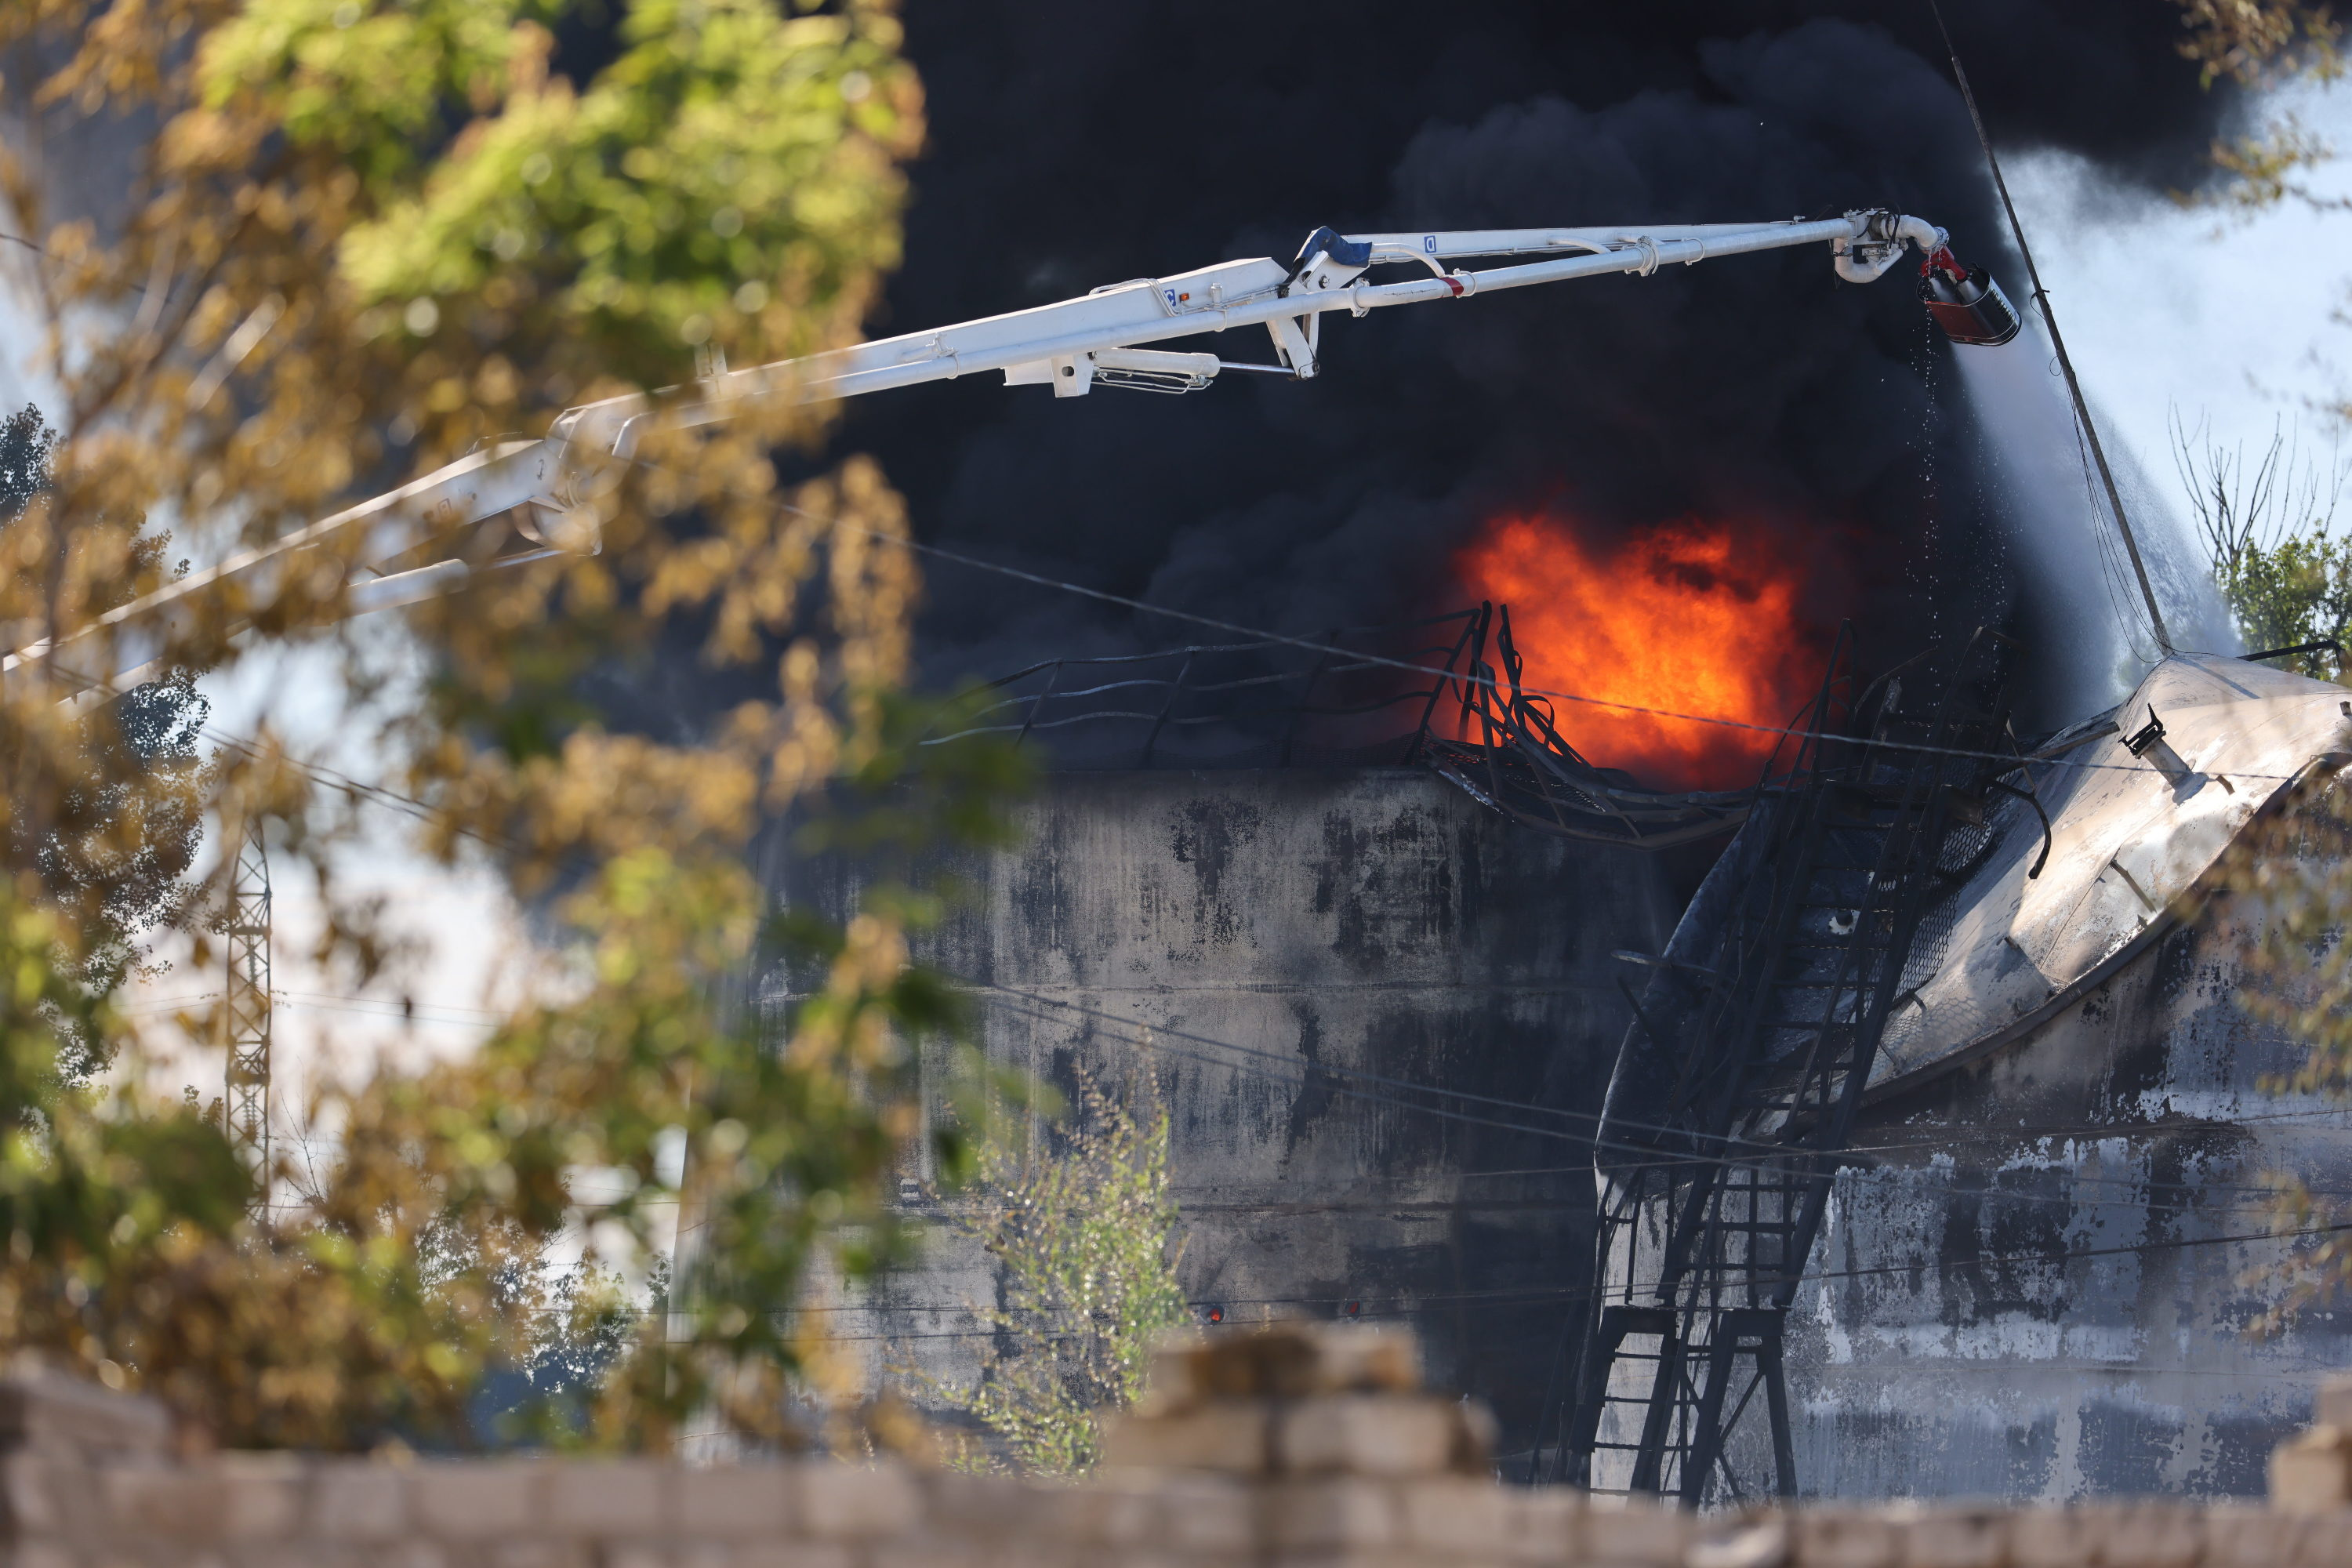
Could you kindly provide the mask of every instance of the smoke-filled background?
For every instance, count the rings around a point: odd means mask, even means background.
[[[2100,564],[2072,436],[2032,332],[2005,353],[2032,359],[1992,378],[2000,418],[1975,420],[1952,351],[1924,322],[1907,266],[1868,289],[1840,283],[1822,247],[1601,279],[1328,321],[1318,382],[1233,376],[1183,399],[1106,391],[1071,401],[984,376],[855,401],[835,447],[878,454],[927,541],[1163,605],[1291,632],[1374,623],[1475,601],[1459,558],[1499,518],[1537,515],[1570,527],[1595,561],[1647,530],[1692,517],[1729,531],[1735,590],[1758,573],[1791,584],[1804,663],[1816,663],[1838,619],[1854,618],[1873,663],[1992,620],[2046,653],[2029,716],[2054,724],[2113,687],[2127,610]],[[908,42],[930,91],[931,146],[918,166],[905,262],[871,331],[880,335],[986,315],[1244,255],[1291,255],[1307,231],[1738,220],[1895,206],[1948,226],[1963,259],[1987,259],[2022,308],[2028,290],[1926,5],[1835,3],[1281,7],[911,0]],[[2237,100],[2200,88],[2166,0],[2009,0],[1949,7],[1957,42],[2004,153],[2058,148],[2087,157],[2126,200],[2194,184]],[[936,563],[921,646],[930,677],[991,676],[1042,657],[1128,651],[1195,639],[1198,629]],[[1202,342],[1233,360],[1271,357],[1255,328]],[[2077,531],[2079,559],[2048,536]]]
[[[1054,577],[1289,634],[1377,624],[1507,595],[1538,684],[1769,721],[1814,673],[1839,620],[1857,621],[1866,664],[1993,621],[2032,649],[2021,721],[2052,726],[2117,699],[2153,648],[2037,326],[2005,351],[1953,351],[1924,321],[1907,265],[1869,288],[1838,282],[1822,247],[1807,248],[1326,321],[1323,377],[1305,384],[1235,374],[1183,399],[1107,390],[1067,401],[989,375],[853,400],[829,454],[872,450],[909,499],[919,538]],[[1244,255],[1289,256],[1315,225],[1359,230],[1738,220],[1897,206],[1948,226],[1963,258],[1988,260],[2029,318],[2028,290],[1925,0],[1689,0],[1668,6],[1558,2],[1317,10],[1154,0],[907,0],[908,46],[929,89],[930,146],[916,166],[905,259],[870,327],[879,336],[983,316]],[[2209,146],[2243,114],[2239,94],[2200,88],[2173,0],[1993,0],[1948,6],[1957,41],[2004,155],[2074,154],[2107,218],[2207,179]],[[932,681],[998,675],[1043,658],[1136,652],[1221,634],[934,563],[921,651]],[[2170,508],[2165,454],[2113,450],[2183,647],[2229,647],[2231,635]],[[661,731],[707,721],[741,695],[701,666],[684,630],[669,658],[595,682],[612,721]],[[1741,776],[1679,777],[1589,709],[1568,712],[1570,737],[1603,763],[1648,763],[1663,783],[1739,784]],[[614,47],[609,24],[569,27],[558,66],[584,76]],[[1503,526],[1534,522],[1573,543],[1541,557],[1498,549]],[[1270,346],[1255,328],[1178,345],[1263,362]],[[1623,591],[1644,573],[1713,604]],[[1712,680],[1687,679],[1705,648],[1738,643]]]

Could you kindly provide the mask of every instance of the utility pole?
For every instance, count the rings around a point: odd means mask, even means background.
[[[236,850],[224,931],[228,944],[225,1014],[226,1057],[224,1107],[225,1129],[232,1145],[256,1179],[255,1206],[267,1205],[270,1170],[271,998],[270,923],[271,894],[262,824],[256,819],[248,823]]]

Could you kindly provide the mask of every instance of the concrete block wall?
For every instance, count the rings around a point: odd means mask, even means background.
[[[1084,1483],[1046,1484],[881,1463],[793,1460],[697,1468],[657,1459],[410,1459],[176,1451],[163,1415],[148,1403],[35,1373],[0,1383],[0,1563],[14,1568],[2224,1568],[2352,1563],[2352,1475],[2333,1436],[2334,1466],[2282,1456],[2294,1508],[2150,1502],[2053,1509],[1845,1507],[1694,1515],[1659,1505],[1496,1485],[1486,1472],[1493,1424],[1477,1405],[1421,1390],[1409,1345],[1383,1336],[1284,1329],[1163,1354],[1146,1405],[1113,1424],[1109,1464]]]

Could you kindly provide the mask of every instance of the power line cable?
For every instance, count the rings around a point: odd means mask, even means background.
[[[963,566],[1146,613],[1323,655],[1343,657],[1371,666],[1481,686],[1502,695],[1505,688],[1496,677],[1415,663],[1160,605],[1068,581],[1052,578],[931,544],[778,503],[782,510]],[[281,752],[280,760],[327,787],[431,824],[441,825],[488,847],[513,852],[519,845],[453,820],[447,812],[419,799]],[[1801,738],[1811,731],[1717,716],[1697,714],[1543,688],[1519,687],[1517,693],[1685,722],[1707,724],[1785,738]],[[2016,764],[2018,756],[1880,739],[1872,742],[1886,749]],[[2140,772],[2139,765],[2094,763],[2071,756],[2025,756],[2026,765],[2095,771]],[[265,753],[260,742],[208,723],[199,731],[255,759]],[[2303,775],[2237,771],[2232,777],[2289,784]]]
[[[1785,1144],[1697,1132],[1670,1126],[1467,1093],[1328,1063],[1312,1062],[1172,1026],[1155,1024],[1003,985],[974,986],[974,990],[1066,1009],[1095,1022],[1139,1032],[1150,1040],[1129,1039],[1123,1044],[1147,1044],[1157,1050],[1162,1035],[1274,1064],[1278,1070],[1298,1076],[1279,1079],[1301,1087],[1317,1073],[1356,1079],[1390,1088],[1512,1109],[1536,1111],[1609,1126],[1703,1141],[1753,1151],[1756,1157],[1784,1157],[1811,1152]],[[1393,1096],[1349,1090],[1355,1097],[1592,1148],[1650,1155],[1666,1152],[1644,1144],[1622,1142],[1590,1134],[1465,1116]],[[1945,1147],[1961,1142],[2005,1141],[2024,1133],[1989,1131],[1964,1139],[1919,1140],[1847,1147],[1839,1153],[1897,1152]],[[1693,1154],[1659,1159],[1658,1164],[1707,1163],[1743,1166],[1755,1162],[1732,1156],[1711,1157]],[[2080,1177],[2081,1182],[2133,1186],[2168,1185],[2186,1190],[2221,1190],[2211,1184],[2148,1184],[2126,1178]],[[1188,1059],[1239,1068],[1238,1065],[1181,1052]],[[2128,1129],[2089,1125],[2084,1131],[2113,1135]],[[2350,1108],[2280,1115],[2345,1115]],[[1040,1021],[1053,1021],[1049,1016],[1007,1008]],[[2271,1190],[2246,1185],[2245,1190]]]
[[[1725,1136],[1465,1091],[1325,1062],[1308,1062],[1290,1056],[1000,984],[989,985],[950,975],[984,1000],[992,993],[1079,1014],[1088,1019],[1156,1037],[1166,1035],[1266,1062],[1303,1081],[1316,1073],[1353,1078],[1404,1091],[1664,1134],[1738,1145],[1766,1156],[1790,1153],[1790,1145]],[[2352,1106],[2273,1112],[2250,1112],[2228,1118],[2184,1122],[2032,1124],[2009,1129],[1948,1130],[1927,1138],[1893,1140],[1846,1147],[1846,1153],[1895,1153],[1939,1150],[1981,1142],[2082,1136],[2110,1138],[2226,1131],[2244,1125],[2352,1116]],[[511,1016],[495,1010],[429,1002],[407,1004],[386,997],[278,990],[272,994],[291,1003],[355,1004],[352,1009],[378,1008],[389,1016],[495,1026]],[[1591,1165],[1578,1165],[1447,1173],[1464,1180],[1588,1173]],[[140,1001],[120,1010],[139,1016],[221,997],[215,991]],[[2232,1184],[2174,1183],[2077,1176],[2078,1181],[2203,1191],[2228,1190]],[[1595,1139],[1514,1123],[1493,1125],[1594,1147]],[[1422,1110],[1420,1102],[1380,1096],[1381,1102]],[[1184,1059],[1222,1067],[1234,1064],[1186,1054]],[[1055,1021],[1043,1015],[1005,1008],[1039,1021]],[[1658,1152],[1643,1145],[1626,1145],[1635,1152]],[[2239,1183],[2240,1190],[2273,1190]],[[473,1015],[433,1019],[431,1015]],[[2327,1191],[2315,1195],[2352,1195]]]
[[[2278,1240],[2297,1240],[2352,1231],[2352,1221],[2341,1224],[2137,1242],[2102,1247],[1988,1254],[1969,1258],[1755,1277],[1754,1284],[1817,1283],[1893,1275],[1956,1274],[1984,1268],[2021,1265],[2059,1266],[2109,1258]],[[1622,1293],[1630,1298],[1653,1294],[1659,1281],[1637,1285],[1579,1287],[1514,1286],[1471,1291],[1441,1292],[1394,1300],[1387,1308],[1374,1308],[1377,1297],[1335,1295],[1263,1298],[1209,1297],[1208,1303],[1222,1306],[1344,1306],[1350,1302],[1364,1302],[1363,1318],[1385,1318],[1472,1305],[1532,1307],[1564,1300],[1587,1300]],[[768,1315],[778,1320],[808,1313],[872,1312],[889,1304],[856,1303],[778,1309]],[[999,1329],[839,1337],[842,1341],[992,1337]],[[1001,1310],[993,1307],[961,1305],[950,1308],[911,1308],[907,1310],[931,1312]]]
[[[2103,1247],[2011,1253],[1752,1278],[1754,1286],[1819,1283],[1895,1275],[1943,1277],[1984,1268],[2021,1265],[2066,1266],[2078,1262],[2211,1247],[2297,1240],[2352,1231],[2352,1221],[2335,1225],[2138,1242]],[[1413,1299],[1416,1304],[1377,1310],[1368,1306],[1360,1318],[1404,1317],[1428,1310],[1458,1310],[1466,1305],[1533,1307],[1565,1301],[1590,1300],[1622,1295],[1628,1300],[1654,1295],[1658,1281],[1640,1285],[1510,1289],[1490,1292],[1463,1292]],[[838,1337],[844,1342],[994,1337],[997,1329]],[[1213,1301],[1219,1305],[1341,1305],[1362,1297],[1318,1297]],[[787,1318],[797,1309],[783,1309],[775,1315]]]
[[[1327,1063],[1309,1062],[1194,1032],[1150,1023],[1005,986],[976,987],[986,1000],[991,993],[1076,1012],[1094,1023],[1138,1033],[1120,1041],[1204,1065],[1249,1073],[1292,1088],[1304,1088],[1316,1074],[1357,1079],[1397,1089],[1740,1146],[1754,1152],[1754,1159],[1691,1153],[1616,1164],[1615,1170],[1695,1164],[1745,1166],[1758,1159],[1809,1152],[1788,1145],[1698,1133],[1680,1129],[1470,1093]],[[482,1009],[405,1006],[386,998],[278,992],[290,1005],[437,1025],[495,1028],[502,1020]],[[1665,1154],[1654,1147],[1563,1130],[1466,1115],[1402,1097],[1334,1086],[1334,1091],[1370,1102],[1595,1149],[1645,1155]],[[2179,1130],[2227,1129],[2236,1121],[2177,1128],[2087,1123],[2075,1128],[1999,1130],[1848,1147],[1843,1153],[1906,1152],[1940,1150],[1968,1143],[2077,1132],[2109,1137]],[[2267,1184],[2091,1176],[2063,1172],[2072,1184],[2123,1187],[2137,1192],[2277,1192]],[[2059,1204],[2071,1207],[2112,1206],[2134,1200],[2089,1200],[1986,1187],[1948,1189],[1951,1195]],[[1162,1034],[1274,1065],[1272,1069],[1170,1048],[1159,1042]],[[1448,1173],[1461,1178],[1591,1173],[1590,1165],[1511,1171]],[[2347,1114],[2345,1109],[2249,1115],[2240,1121],[2270,1121]],[[160,1000],[134,1013],[160,1012],[219,995],[212,993]],[[1000,1009],[1039,1022],[1061,1022],[1055,1016],[999,1004]],[[1349,1206],[1368,1210],[1393,1207],[1395,1204],[1369,1201]],[[2321,1188],[2311,1195],[2352,1198],[2352,1193]],[[475,1013],[475,1017],[433,1016],[436,1011]]]
[[[1053,579],[909,540],[896,534],[886,534],[836,519],[824,519],[786,504],[785,510],[885,541],[891,541],[970,567],[995,572],[1045,586],[1055,588],[1152,613],[1191,621],[1230,632],[1326,653],[1342,654],[1363,661],[1448,679],[1477,681],[1499,690],[1499,684],[1488,677],[1459,675],[1452,670],[1365,654],[1234,623],[1171,609],[1068,582]],[[1393,1104],[1446,1119],[1585,1144],[1593,1148],[1616,1147],[1626,1152],[1649,1154],[1660,1152],[1639,1145],[1611,1144],[1606,1141],[1486,1118],[1473,1117],[1397,1098],[1341,1089],[1354,1097]],[[288,763],[315,778],[362,798],[375,800],[424,820],[439,820],[442,814],[425,803],[289,756]],[[1694,722],[1706,722],[1783,736],[1804,733],[1793,729],[1754,724],[1747,721],[1696,715],[1563,692],[1525,689],[1524,694],[1543,696]],[[1524,1102],[1501,1100],[1469,1093],[1383,1079],[1377,1074],[1354,1075],[1396,1085],[1420,1092],[1472,1102],[1490,1103],[1544,1115],[1601,1120],[1591,1115]],[[1754,1148],[1760,1154],[1784,1155],[1793,1152],[1787,1146],[1620,1121],[1619,1124],[1633,1130],[1657,1131],[1676,1137]],[[1948,748],[1904,745],[1905,750],[2008,762],[2018,760],[2005,753],[1975,752]],[[205,732],[253,754],[258,752],[257,743],[207,725]],[[2044,765],[2063,765],[2129,771],[2117,764],[2085,763],[2055,757],[2025,759]],[[1737,1165],[1749,1162],[1692,1154],[1658,1162],[1662,1163],[1708,1163]],[[1301,1064],[1298,1086],[1303,1086],[1315,1069],[1332,1074],[1351,1072],[1322,1064]],[[1230,1043],[1194,1037],[1212,1046],[1255,1056],[1271,1058],[1275,1055]],[[2295,775],[2242,773],[2243,777],[2285,780]],[[1980,1194],[2025,1199],[2031,1195],[1994,1191]],[[1048,1005],[1070,1006],[1053,998],[1031,997]],[[1118,1020],[1132,1026],[1152,1027],[1128,1020]],[[2086,1131],[2112,1132],[2110,1128],[2090,1128]],[[468,834],[488,842],[495,842],[478,833]],[[2143,1190],[2148,1184],[2130,1183]],[[1231,1066],[1234,1064],[1213,1062],[1210,1065]],[[1869,1152],[1859,1148],[1845,1152]],[[1027,1015],[1043,1020],[1045,1015]],[[1189,1059],[1209,1061],[1194,1056]],[[496,1026],[492,1022],[478,1026]]]
[[[520,847],[511,842],[456,821],[449,813],[428,803],[377,784],[373,784],[280,750],[277,758],[325,787],[432,825],[442,826],[488,847],[511,852]],[[206,723],[199,732],[245,753],[250,761],[266,754],[260,742]]]
[[[2137,1190],[2190,1193],[2235,1192],[2280,1194],[2283,1188],[2273,1184],[2237,1182],[2190,1182],[2123,1176],[2092,1176],[2062,1167],[2010,1165],[1990,1173],[1994,1175],[2062,1175],[2072,1184],[2130,1187]],[[1542,1175],[1588,1175],[1594,1169],[1589,1163],[1571,1165],[1499,1171],[1447,1171],[1430,1173],[1454,1180],[1507,1178],[1520,1179]],[[2352,1189],[2302,1189],[2313,1197],[2352,1199]],[[1941,1150],[1950,1145],[1924,1142],[1916,1145],[1876,1145],[1873,1150]],[[1880,1166],[1871,1168],[1874,1173],[1900,1174],[1922,1169],[1917,1167]],[[1987,1195],[2026,1196],[2002,1188],[1991,1188]],[[1392,1206],[1364,1199],[1360,1205],[1367,1209]]]
[[[1444,1120],[1523,1133],[1598,1150],[1605,1149],[1648,1156],[1659,1156],[1663,1152],[1645,1145],[1626,1143],[1566,1130],[1534,1127],[1475,1116],[1339,1083],[1330,1087],[1333,1094],[1400,1108]],[[1125,1038],[1121,1043],[1222,1068],[1262,1077],[1291,1088],[1304,1088],[1307,1078],[1303,1066],[1298,1077],[1163,1046],[1158,1039],[1159,1028],[1100,1015],[1107,1021],[1129,1024],[1152,1038]],[[2139,1205],[2140,1199],[2099,1200],[2021,1192],[1996,1187],[1945,1187],[1947,1196],[1990,1198],[2010,1202],[2040,1204],[2071,1209]],[[1743,1168],[1762,1159],[1693,1154],[1621,1162],[1611,1167],[1613,1173],[1696,1165]],[[2081,1184],[2126,1186],[2140,1192],[2156,1185],[2177,1185],[2183,1191],[2207,1190],[2200,1184],[2148,1183],[2128,1178],[2075,1177]],[[1190,1040],[1259,1056],[1270,1054],[1180,1031],[1169,1031]],[[1814,1152],[1782,1145],[1758,1145],[1759,1149],[1784,1155]],[[1008,1006],[1006,1010],[1041,1021],[1056,1021],[1052,1016]],[[2199,1205],[2205,1209],[2245,1208],[2251,1205]],[[2248,1191],[2271,1190],[2241,1184]],[[1346,1069],[1316,1068],[1335,1074]],[[1370,1208],[1392,1206],[1374,1203]]]
[[[430,1010],[444,1014],[468,1014],[482,1021],[503,1023],[511,1017],[511,1012],[473,1007],[462,1005],[416,1001],[374,994],[321,994],[279,989],[273,994],[284,998],[325,1002],[367,1004],[391,1007],[396,1010]]]
[[[1500,695],[1509,695],[1497,677],[1420,664],[1158,605],[1097,588],[1050,577],[911,539],[904,534],[887,532],[779,502],[782,510],[961,565],[1142,612],[1322,655],[1342,657],[1372,666],[1482,686]],[[1717,716],[1703,715],[1549,689],[1518,686],[1517,693],[1686,722],[1708,724],[1785,738],[1805,738],[1811,731]],[[2068,757],[2047,757],[1974,751],[1874,738],[1870,744],[1914,753],[2093,771],[2141,772],[2143,765],[2094,763]],[[2303,775],[2231,771],[2231,776],[2284,783]]]
[[[1327,1063],[1307,1062],[1271,1051],[1005,987],[975,987],[986,1001],[991,993],[1076,1012],[1093,1023],[1135,1032],[1118,1041],[1205,1065],[1249,1073],[1292,1088],[1304,1088],[1316,1073],[1356,1079],[1397,1089],[1687,1137],[1707,1137],[1679,1129],[1473,1094]],[[1997,1142],[2074,1131],[2108,1137],[2179,1130],[2227,1129],[2235,1121],[2177,1128],[2086,1123],[2076,1128],[2000,1130],[1851,1146],[1841,1153],[1930,1152],[1971,1142]],[[290,1004],[446,1025],[497,1028],[501,1019],[485,1010],[423,1005],[407,1009],[387,998],[278,992]],[[1466,1115],[1400,1096],[1334,1087],[1350,1098],[1600,1150],[1659,1156],[1664,1151],[1590,1134]],[[2093,1176],[2066,1172],[2072,1184],[2126,1187],[2135,1192],[2276,1192],[2270,1184]],[[2098,1202],[1990,1187],[1951,1190],[1953,1195],[2105,1207]],[[1273,1065],[1271,1069],[1167,1047],[1160,1042],[1163,1035]],[[1649,1164],[1745,1166],[1754,1159],[1692,1154],[1665,1156]],[[1809,1152],[1782,1144],[1723,1137],[1715,1141],[1748,1149],[1759,1159]],[[1503,1172],[1446,1173],[1463,1178],[1591,1173],[1590,1164]],[[2347,1114],[2347,1108],[2250,1115],[2243,1121]],[[1056,1016],[999,1004],[999,1010],[1040,1022],[1060,1022]],[[1353,1206],[1370,1210],[1394,1207],[1393,1203],[1366,1201]],[[2352,1197],[2352,1193],[2320,1188],[2315,1197]],[[213,993],[157,1005],[173,1006],[219,994]],[[475,1017],[433,1016],[434,1011],[476,1014]],[[1641,1168],[1642,1161],[1614,1166],[1618,1171]]]
[[[2011,1203],[2032,1203],[2074,1210],[2143,1206],[2150,1201],[2145,1196],[2105,1199],[2023,1192],[1999,1186],[1946,1186],[1941,1191],[1947,1198],[1978,1198]],[[1465,1121],[1598,1148],[1612,1146],[1609,1141],[1559,1130],[1548,1130],[1470,1117],[1398,1097],[1334,1086],[1335,1093],[1455,1121]],[[2085,1176],[2076,1173],[2063,1173],[2072,1185],[2118,1186],[2141,1194],[2161,1190],[2200,1194],[2217,1192],[2277,1192],[2273,1187],[2231,1183],[2176,1183],[2149,1178]],[[1305,1074],[1296,1077],[1167,1047],[1153,1039],[1130,1039],[1124,1042],[1200,1063],[1253,1074],[1294,1088],[1304,1087]],[[1395,1209],[1396,1203],[1374,1201],[1321,1202],[1313,1205],[1317,1212],[1380,1212]],[[1692,1155],[1654,1162],[1657,1164],[1716,1164],[1737,1167],[1752,1162]],[[1259,1058],[1272,1054],[1178,1030],[1184,1037]],[[2256,1212],[2268,1205],[2199,1204],[2192,1206],[2201,1212]],[[1148,1037],[1159,1033],[1152,1026],[1107,1015],[1097,1015],[1097,1021],[1132,1026]],[[1885,1149],[1933,1149],[1944,1146],[1938,1142],[1922,1141],[1908,1144],[1877,1146]],[[2352,1193],[2323,1189],[2311,1193],[2313,1196],[2330,1198],[2352,1196]],[[1052,1022],[1052,1016],[1011,1008],[1019,1016]],[[425,1020],[428,1022],[468,1023],[476,1026],[496,1026],[479,1020]],[[1561,1173],[1590,1172],[1590,1166],[1551,1168]],[[955,1309],[908,1306],[908,1311],[937,1311]],[[1656,1152],[1639,1145],[1612,1145],[1643,1153]],[[374,1016],[401,1017],[399,1013],[369,1013]],[[1618,1165],[1619,1170],[1640,1168],[1638,1163]],[[1933,1175],[1933,1172],[1914,1172],[1906,1173]],[[2097,1131],[2114,1131],[2109,1128],[2094,1128]],[[1473,1177],[1483,1173],[1460,1173]],[[1548,1172],[1496,1173],[1549,1173]],[[1391,1084],[1404,1080],[1381,1079]],[[1302,1068],[1318,1064],[1300,1064]]]
[[[399,1022],[410,1022],[437,1026],[495,1029],[502,1026],[498,1021],[451,1016],[436,1016],[423,1009],[404,1010],[395,1005],[386,1007],[350,1005],[299,999],[280,994],[279,1002],[297,1010],[338,1012]]]

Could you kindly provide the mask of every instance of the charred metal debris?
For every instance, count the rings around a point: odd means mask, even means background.
[[[994,696],[964,728],[932,742],[992,733],[1046,749],[1056,769],[1426,766],[1494,811],[1524,826],[1566,838],[1657,849],[1727,832],[1746,818],[1756,791],[1659,792],[1584,757],[1561,735],[1553,700],[1526,691],[1507,607],[1486,605],[1388,626],[1333,629],[1310,639],[1315,648],[1272,640],[1187,646],[1138,655],[1045,660],[988,683]]]

